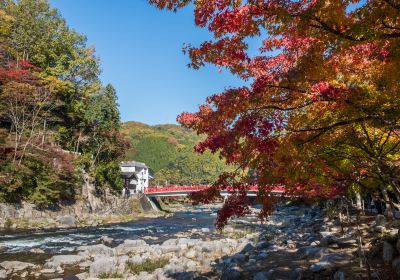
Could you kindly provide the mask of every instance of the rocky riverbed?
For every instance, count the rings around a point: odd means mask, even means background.
[[[353,216],[350,220],[340,223],[337,217],[328,218],[325,211],[316,206],[304,205],[281,205],[265,224],[261,224],[255,216],[233,220],[222,233],[216,232],[210,227],[193,227],[173,233],[166,239],[156,234],[147,234],[134,239],[127,239],[116,242],[111,237],[103,236],[97,240],[99,244],[91,244],[77,247],[67,254],[59,254],[47,257],[40,263],[30,263],[22,260],[1,262],[0,279],[60,279],[67,275],[75,275],[80,279],[105,279],[109,278],[130,279],[220,279],[225,280],[248,279],[260,280],[265,279],[367,279],[367,265],[372,279],[400,279],[400,241],[397,230],[399,225],[397,221],[388,221],[382,216],[358,216],[358,221]],[[364,255],[369,257],[367,263]],[[46,253],[38,251],[37,254]],[[193,217],[193,222],[198,218]]]

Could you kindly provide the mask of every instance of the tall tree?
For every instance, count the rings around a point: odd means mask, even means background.
[[[346,191],[352,185],[342,179],[351,174],[361,174],[365,168],[357,164],[340,165],[346,169],[335,168],[331,155],[332,149],[347,149],[337,144],[336,140],[344,141],[353,148],[346,151],[351,153],[363,150],[359,143],[369,143],[370,131],[379,131],[384,140],[390,134],[389,138],[396,148],[398,137],[397,131],[400,119],[399,71],[399,13],[400,3],[396,1],[279,1],[275,0],[249,1],[225,1],[149,0],[158,7],[175,10],[193,3],[196,25],[209,30],[214,38],[196,47],[188,45],[185,49],[191,60],[190,67],[197,69],[208,63],[227,69],[240,78],[253,81],[251,86],[231,89],[209,97],[206,104],[199,107],[198,113],[182,113],[177,120],[184,125],[207,135],[207,139],[196,146],[199,153],[208,149],[214,152],[219,151],[230,162],[256,171],[257,176],[250,178],[238,178],[237,174],[229,174],[220,179],[217,185],[236,185],[238,191],[221,211],[217,226],[222,226],[230,216],[246,213],[248,209],[242,207],[246,183],[261,185],[259,196],[261,201],[268,201],[269,184],[284,184],[289,191],[309,197],[323,197]],[[379,173],[383,188],[391,187],[398,194],[397,180],[388,180],[398,167],[391,162],[399,154],[395,147],[384,157],[370,152],[366,165]],[[247,38],[258,37],[263,44],[256,55],[249,55]],[[375,168],[378,160],[391,168]],[[215,192],[211,190],[208,195],[210,199]],[[262,213],[268,213],[269,203]]]

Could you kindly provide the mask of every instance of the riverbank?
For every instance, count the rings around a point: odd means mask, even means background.
[[[110,195],[106,198],[100,198],[92,199],[90,203],[83,201],[78,201],[65,205],[41,208],[29,203],[11,204],[0,203],[0,229],[10,230],[23,229],[46,229],[59,228],[88,227],[126,222],[146,218],[162,217],[168,213],[161,211],[150,201],[144,196],[133,196],[129,198],[124,198]]]
[[[370,272],[370,279],[397,279],[400,275],[400,239],[398,233],[399,223],[395,220],[391,221],[382,216],[362,215],[353,215],[344,220],[328,213],[317,206],[303,205],[281,205],[265,224],[260,224],[256,216],[258,210],[254,209],[254,216],[234,220],[221,232],[216,232],[213,227],[213,219],[216,209],[211,206],[195,208],[190,212],[178,212],[166,218],[154,219],[138,224],[133,223],[109,232],[109,236],[104,236],[70,247],[69,251],[54,255],[45,255],[35,263],[28,263],[21,258],[16,262],[1,262],[3,279],[58,279],[66,275],[76,275],[81,279],[105,279],[109,278],[130,279],[220,279],[225,280],[248,279],[260,280],[265,279],[330,279],[341,280],[349,278],[356,279],[368,279],[367,266]],[[147,224],[145,231],[135,234],[131,232]],[[117,235],[124,229],[132,230],[128,235]],[[83,231],[82,235],[92,233]]]

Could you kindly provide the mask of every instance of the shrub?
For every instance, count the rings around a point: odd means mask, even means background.
[[[123,278],[123,275],[116,272],[102,272],[104,273],[100,273],[98,276],[99,279],[117,278]]]
[[[135,274],[138,274],[143,271],[151,273],[152,272],[159,268],[161,268],[168,264],[169,260],[166,258],[159,258],[161,259],[151,260],[147,260],[142,263],[136,263],[128,262],[126,263],[131,272]]]

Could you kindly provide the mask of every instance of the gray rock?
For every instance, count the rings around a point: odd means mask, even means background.
[[[66,265],[74,265],[84,260],[84,257],[79,255],[58,255],[54,256],[45,262],[44,268],[49,268],[56,269],[59,267]]]
[[[86,254],[91,257],[98,256],[98,255],[113,256],[115,255],[115,250],[106,246],[102,244],[96,244],[98,245],[81,246],[77,248],[77,251],[85,252],[83,253]]]
[[[7,275],[6,270],[0,270],[0,279],[3,279],[1,280],[6,279],[7,279]]]
[[[124,246],[128,246],[133,247],[144,246],[148,244],[143,240],[141,239],[131,240],[127,239],[129,240],[125,240],[123,244]]]
[[[66,215],[66,216],[59,217],[57,221],[58,221],[58,226],[62,228],[76,227],[76,222],[75,217],[70,215]]]
[[[0,263],[0,266],[6,270],[12,272],[19,272],[25,270],[30,269],[35,267],[35,265],[30,263],[17,261],[4,261]]]
[[[297,268],[298,269],[291,269],[287,267],[275,267],[277,268],[270,269],[267,273],[267,279],[275,280],[276,279],[295,280],[301,279],[301,269]]]
[[[384,215],[377,215],[375,219],[375,223],[377,226],[381,226],[385,224],[386,223],[386,219]]]
[[[379,233],[383,233],[387,230],[386,229],[384,226],[380,225],[379,226],[375,226],[374,229],[375,232]]]
[[[140,255],[136,255],[132,257],[129,259],[129,262],[136,264],[139,264],[143,262],[143,260]]]
[[[330,235],[323,237],[320,241],[320,246],[324,247],[328,247],[330,245],[339,243],[338,242],[338,238],[336,236],[332,235]]]
[[[340,271],[335,272],[334,276],[334,280],[345,280],[345,274],[344,272],[339,270]]]
[[[115,258],[111,257],[104,257],[106,256],[98,258],[90,265],[89,272],[90,276],[96,276],[102,273],[112,273],[116,272],[116,262]]]
[[[385,263],[390,263],[392,261],[393,257],[394,249],[392,245],[389,242],[385,241],[383,242],[382,257],[382,258]]]
[[[201,232],[205,233],[209,233],[210,231],[210,229],[208,228],[201,228]]]
[[[229,225],[225,227],[223,231],[227,233],[233,233],[234,232],[234,228],[231,226]]]
[[[245,256],[247,255],[240,253],[235,254],[232,258],[235,261],[239,263],[240,263],[244,262],[248,260],[248,256]]]
[[[209,241],[206,241],[202,243],[201,246],[203,252],[211,252],[215,251],[215,244],[213,242]]]
[[[341,265],[349,263],[353,258],[353,255],[345,253],[331,253],[333,254],[329,254],[322,257],[321,260],[323,262],[328,262],[337,265]]]
[[[191,249],[189,250],[185,253],[185,257],[191,259],[192,259],[196,258],[197,252],[195,250]]]
[[[56,273],[56,269],[44,268],[46,269],[43,269],[39,272],[42,274],[54,274]]]
[[[161,250],[163,254],[167,253],[176,252],[180,251],[180,247],[176,245],[162,245],[161,248]]]
[[[262,253],[258,254],[257,259],[258,260],[266,259],[268,257],[268,253],[264,252],[260,252]]]
[[[114,239],[107,236],[101,236],[98,241],[103,244],[109,244],[107,245],[113,244],[111,243],[115,240]]]
[[[29,251],[29,252],[37,254],[41,254],[45,253],[45,251],[39,248],[34,248]]]
[[[318,272],[329,268],[333,267],[333,264],[329,262],[323,261],[319,261],[321,262],[316,263],[312,265],[311,264],[310,271],[314,272]]]
[[[260,272],[259,272],[254,275],[253,280],[268,280],[268,273],[264,271]]]
[[[399,276],[400,278],[400,257],[398,257],[392,261],[392,267],[397,276]]]
[[[178,243],[178,239],[169,239],[165,241],[162,243],[162,246],[172,245],[176,245]]]
[[[125,255],[131,253],[136,253],[143,252],[147,251],[148,247],[147,243],[143,240],[139,239],[135,240],[125,240],[123,244],[118,245],[115,249],[118,255]]]
[[[329,249],[321,247],[309,246],[304,246],[306,247],[302,247],[297,250],[297,254],[302,258],[320,258],[329,253]]]
[[[243,277],[242,271],[241,273],[237,268],[233,267],[226,269],[222,274],[220,280],[241,280],[245,279]]]
[[[258,250],[267,249],[272,245],[272,243],[267,241],[261,241],[263,242],[259,242],[256,246],[257,251]]]

